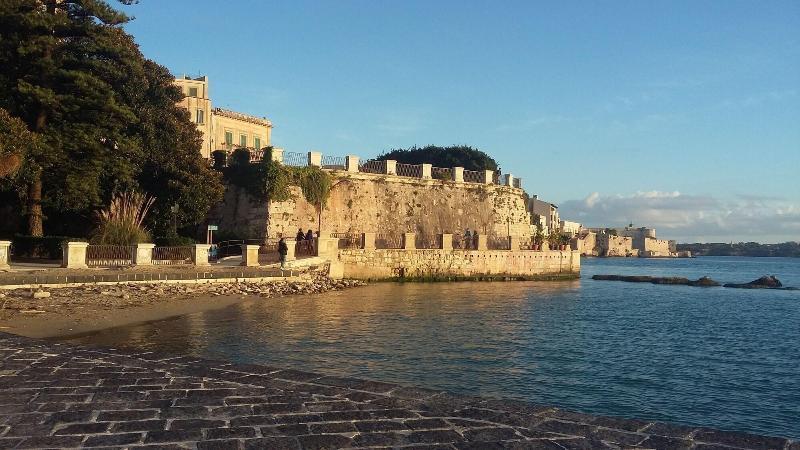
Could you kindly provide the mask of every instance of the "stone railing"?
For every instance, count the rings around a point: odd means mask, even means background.
[[[426,250],[430,249],[449,250],[474,250],[539,251],[548,250],[547,246],[533,245],[530,237],[504,236],[494,236],[478,235],[476,240],[472,235],[467,241],[465,236],[442,233],[434,235],[422,235],[415,233],[393,234],[367,233],[332,233],[329,238],[338,242],[337,249],[366,249],[371,250],[375,249],[394,250]]]
[[[328,170],[335,170],[356,173],[391,175],[400,177],[424,179],[433,179],[461,183],[492,184],[522,189],[522,179],[506,173],[501,179],[500,174],[493,171],[469,171],[461,167],[444,168],[434,167],[430,164],[420,164],[416,165],[399,163],[394,160],[374,160],[360,161],[359,157],[354,155],[340,156],[323,155],[322,153],[313,151],[305,153],[287,152],[279,148],[274,148],[272,152],[273,160],[287,166],[303,167],[308,166],[316,166]]]

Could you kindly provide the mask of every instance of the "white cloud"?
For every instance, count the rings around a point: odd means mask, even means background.
[[[647,226],[656,228],[660,237],[679,240],[683,242],[708,241],[724,242],[733,241],[779,242],[800,239],[800,204],[779,198],[771,197],[744,195],[729,199],[719,199],[712,196],[683,194],[679,192],[646,191],[625,195],[602,195],[595,191],[583,199],[563,201],[559,206],[561,218],[578,221],[589,227],[602,226],[616,227],[632,223],[638,226]]]

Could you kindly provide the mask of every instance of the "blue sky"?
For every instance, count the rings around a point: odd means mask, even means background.
[[[660,236],[682,240],[755,240],[769,242],[800,239],[800,1],[551,2],[381,1],[274,2],[259,0],[211,1],[207,0],[140,0],[140,4],[123,8],[137,18],[127,26],[146,55],[178,73],[209,75],[213,103],[273,120],[273,144],[289,151],[319,150],[326,154],[372,156],[390,148],[432,144],[470,144],[496,157],[504,171],[522,177],[526,190],[561,205],[562,215],[593,226],[633,223],[657,227]]]

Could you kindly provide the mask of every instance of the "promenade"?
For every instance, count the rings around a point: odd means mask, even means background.
[[[0,333],[0,448],[63,448],[86,447],[126,448],[267,449],[308,449],[362,447],[392,447],[438,449],[588,449],[592,448],[721,449],[725,448],[800,450],[800,443],[776,438],[659,423],[587,415],[522,402],[450,395],[442,392],[387,383],[309,373],[298,370],[197,359],[192,357],[135,352],[126,350],[86,348]]]

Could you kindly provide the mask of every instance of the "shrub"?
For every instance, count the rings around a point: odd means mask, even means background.
[[[121,245],[128,245],[150,241],[150,234],[143,224],[145,217],[156,199],[140,193],[132,192],[118,194],[113,198],[108,208],[102,210],[98,213],[99,225],[92,235],[91,241],[98,244]]]
[[[156,246],[164,246],[168,247],[175,246],[190,246],[196,243],[195,239],[188,237],[175,234],[164,236],[154,238],[154,242]]]

